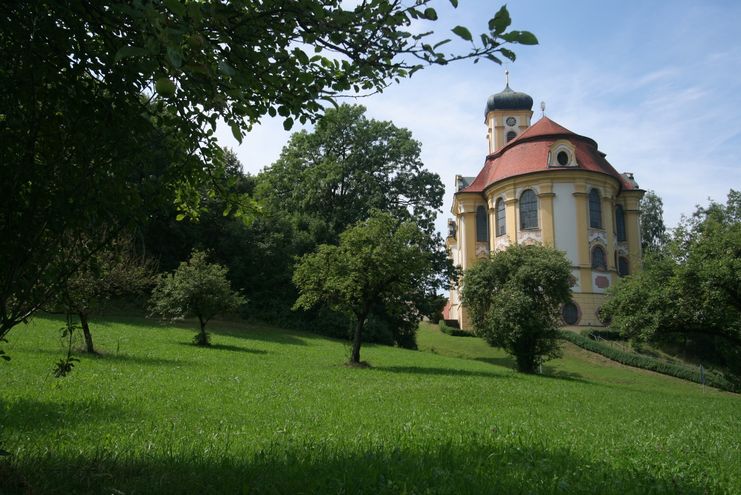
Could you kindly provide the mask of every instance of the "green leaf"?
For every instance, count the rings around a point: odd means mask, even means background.
[[[509,60],[514,62],[516,59],[516,54],[510,50],[506,48],[500,48],[499,50],[501,54]]]
[[[116,62],[120,61],[122,59],[132,57],[139,57],[144,56],[148,54],[147,50],[143,48],[134,46],[124,46],[119,49],[116,53],[114,58]]]
[[[517,43],[525,45],[534,45],[538,44],[537,38],[531,33],[527,31],[512,31],[501,36],[503,40],[513,43]]]
[[[181,221],[185,219],[185,215],[184,213],[180,213],[176,215],[176,221]]]
[[[178,16],[183,17],[186,13],[186,6],[178,0],[164,0],[164,3],[169,10]]]
[[[446,39],[437,43],[433,46],[433,49],[436,49],[441,46],[450,42],[452,40],[448,39]]]
[[[224,62],[223,60],[218,63],[218,67],[219,71],[226,75],[231,77],[235,75],[237,73],[236,72],[232,66],[225,61]]]
[[[438,18],[438,16],[435,9],[433,8],[426,8],[424,12],[424,17],[429,20],[436,21]]]
[[[290,118],[286,118],[283,123],[283,126],[286,131],[290,130],[293,126],[294,122],[293,119],[289,117]]]
[[[511,18],[505,5],[503,5],[495,15],[495,17],[489,20],[489,30],[494,32],[497,35],[502,34],[511,23]]]
[[[305,65],[309,64],[309,58],[307,54],[302,50],[300,48],[296,48],[295,50],[294,48],[294,54],[298,60],[301,64]]]
[[[172,47],[167,47],[167,56],[168,60],[172,66],[179,69],[182,65],[183,60],[182,59],[182,55],[180,52],[180,50]]]
[[[238,124],[236,123],[231,123],[230,126],[233,135],[236,140],[241,144],[243,139],[243,135],[241,130]]]
[[[458,0],[450,0],[451,5],[455,8],[459,7],[458,6]]]
[[[472,41],[472,35],[471,33],[466,27],[458,25],[452,29],[452,32],[461,38],[467,41]]]

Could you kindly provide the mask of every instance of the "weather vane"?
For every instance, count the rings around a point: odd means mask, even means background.
[[[540,106],[541,112],[542,110],[542,115],[540,116],[544,117],[545,113],[546,105],[545,101],[541,101]]]

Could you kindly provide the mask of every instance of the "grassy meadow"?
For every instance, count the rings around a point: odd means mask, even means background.
[[[449,337],[433,326],[423,324],[418,337],[421,352],[367,345],[361,355],[372,367],[359,370],[342,366],[350,352],[347,344],[315,335],[241,323],[212,322],[213,348],[191,346],[195,325],[167,326],[136,318],[93,321],[92,330],[101,356],[83,356],[69,377],[57,379],[51,375],[52,364],[65,354],[58,335],[61,319],[35,318],[30,325],[12,330],[5,348],[13,361],[0,363],[0,445],[12,454],[0,461],[0,493],[66,493],[136,494],[159,493],[512,493],[613,493],[618,494],[741,493],[741,397],[684,381],[622,366],[566,344],[564,358],[544,365],[544,375],[528,376],[516,373],[508,356],[475,338]]]

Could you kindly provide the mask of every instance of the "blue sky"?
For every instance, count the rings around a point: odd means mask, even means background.
[[[532,31],[540,41],[538,46],[514,47],[518,60],[509,65],[511,88],[531,94],[535,102],[533,122],[540,117],[539,102],[546,101],[546,115],[571,130],[594,139],[616,170],[634,173],[641,188],[655,190],[663,198],[665,223],[671,227],[709,197],[724,201],[729,188],[741,190],[741,1],[570,1],[520,0],[507,3],[513,21],[512,28]],[[408,128],[422,144],[422,158],[427,168],[439,174],[446,187],[445,204],[437,223],[442,233],[449,215],[455,174],[476,175],[481,168],[487,151],[483,111],[487,97],[504,88],[504,67],[483,61],[476,65],[466,62],[426,70],[378,95],[357,101],[368,108],[368,116]],[[247,172],[256,173],[274,161],[289,137],[280,121],[267,119],[238,145],[227,129],[219,132],[221,143],[235,149]],[[457,24],[467,25],[473,32],[481,32],[502,3],[482,0],[462,0],[455,11],[446,0],[437,2],[440,19],[437,28],[443,37],[446,30]]]

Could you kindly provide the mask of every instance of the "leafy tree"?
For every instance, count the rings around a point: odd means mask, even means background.
[[[558,333],[560,306],[571,300],[571,280],[570,265],[564,254],[551,248],[538,245],[525,246],[517,245],[493,254],[490,259],[481,261],[465,271],[463,281],[463,300],[469,311],[475,332],[486,339],[490,345],[501,347],[516,358],[518,370],[532,374],[543,361],[559,356]]]
[[[668,239],[666,228],[663,221],[663,200],[653,191],[650,190],[645,193],[640,202],[641,222],[641,237],[642,248],[644,253],[651,251],[658,251],[664,246]]]
[[[323,105],[348,92],[373,93],[427,65],[441,65],[461,59],[515,59],[507,44],[537,44],[532,33],[508,30],[510,17],[504,7],[490,20],[487,32],[475,37],[462,25],[451,30],[457,37],[472,42],[469,49],[460,53],[447,52],[447,45],[422,26],[438,19],[428,0],[410,3],[369,0],[347,9],[340,0],[287,2],[277,0],[236,2],[210,1],[185,3],[177,0],[134,2],[44,1],[4,2],[0,10],[0,128],[0,230],[4,233],[0,247],[0,338],[49,300],[58,286],[76,269],[55,258],[55,254],[72,248],[77,235],[113,221],[123,224],[140,220],[153,200],[175,201],[183,214],[197,215],[202,186],[215,184],[226,171],[214,134],[219,119],[224,119],[238,139],[265,115],[282,115],[285,128],[314,119],[323,112]],[[252,202],[233,196],[230,202],[251,212]]]
[[[292,232],[282,247],[294,256],[301,256],[323,243],[336,244],[341,233],[351,225],[366,218],[375,210],[388,212],[400,221],[413,220],[426,234],[425,244],[439,273],[448,275],[452,269],[441,237],[435,231],[434,220],[442,203],[444,188],[438,175],[426,170],[420,158],[421,147],[408,130],[396,127],[392,122],[368,119],[362,106],[342,105],[325,113],[312,132],[303,131],[293,135],[277,161],[257,177],[257,196],[264,206],[264,211],[283,238],[287,226]],[[375,306],[372,329],[392,328],[396,343],[406,342],[413,347],[414,328],[401,331],[405,324],[393,316],[381,306]],[[268,265],[274,273],[290,280],[293,268],[290,254]],[[288,308],[296,299],[295,293],[287,291],[282,297]],[[427,307],[434,312],[431,301],[415,301],[418,308]],[[268,292],[270,304],[275,304],[275,290]],[[441,283],[450,278],[443,275]]]
[[[741,375],[741,304],[741,193],[731,190],[726,205],[713,202],[706,209],[698,206],[691,218],[684,218],[663,251],[655,254],[645,263],[644,271],[619,281],[613,289],[612,296],[604,309],[612,321],[612,325],[627,337],[637,341],[667,341],[681,336],[686,344],[689,339],[699,345],[711,345],[716,359],[730,368],[734,373]]]
[[[136,253],[132,237],[120,234],[111,240],[91,240],[87,237],[88,242],[106,244],[104,248],[99,250],[91,257],[85,256],[79,260],[79,253],[71,253],[67,255],[68,262],[77,266],[77,270],[62,285],[56,295],[57,303],[63,306],[67,314],[76,314],[79,318],[86,346],[86,352],[95,353],[92,335],[89,325],[89,317],[92,312],[104,306],[107,301],[115,297],[141,295],[153,284],[157,266],[151,260]],[[108,237],[104,232],[99,236]]]
[[[416,294],[425,290],[435,275],[429,252],[424,248],[426,236],[413,221],[400,222],[388,213],[375,211],[368,220],[356,223],[340,235],[339,245],[322,244],[315,252],[305,255],[300,259],[292,278],[300,293],[294,307],[308,309],[320,303],[327,303],[333,308],[351,313],[356,321],[350,363],[354,365],[360,364],[360,352],[365,324],[374,307],[383,304],[392,315],[406,322],[417,324],[421,315],[414,303]]]
[[[200,329],[193,342],[203,346],[209,345],[210,339],[205,329],[207,323],[218,314],[235,310],[246,301],[244,297],[234,291],[226,277],[227,269],[221,265],[209,263],[205,251],[194,251],[188,262],[183,262],[173,273],[161,275],[150,300],[150,313],[171,321],[193,316],[198,318]]]

